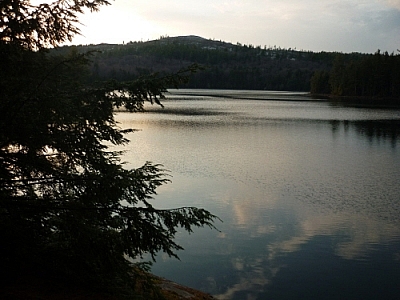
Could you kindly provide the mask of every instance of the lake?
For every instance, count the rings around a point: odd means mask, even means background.
[[[160,187],[153,203],[158,208],[170,208],[182,206],[195,206],[204,208],[219,216],[224,221],[215,223],[219,231],[206,228],[195,229],[193,233],[179,232],[176,241],[186,249],[178,253],[180,261],[160,253],[152,268],[154,274],[209,293],[220,299],[399,299],[400,290],[400,110],[346,105],[310,98],[306,93],[255,91],[171,90],[164,102],[165,108],[148,105],[145,112],[132,114],[119,112],[116,117],[122,128],[140,129],[128,136],[131,141],[123,158],[129,168],[139,167],[147,161],[163,164],[165,168],[171,171],[172,183]]]

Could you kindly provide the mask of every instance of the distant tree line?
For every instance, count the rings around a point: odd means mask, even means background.
[[[319,94],[338,96],[363,97],[400,98],[400,55],[392,53],[378,51],[374,54],[326,52],[316,52],[282,48],[274,46],[259,46],[235,44],[192,36],[182,37],[162,37],[158,40],[143,42],[131,42],[121,45],[112,45],[108,44],[77,46],[77,51],[82,52],[90,50],[97,51],[93,59],[90,80],[94,82],[99,80],[112,79],[120,81],[132,80],[151,73],[165,74],[176,71],[194,63],[204,66],[204,70],[195,74],[184,87],[189,88],[236,89],[304,91]],[[62,47],[58,51],[68,51],[68,47]]]
[[[99,50],[93,59],[91,80],[95,81],[113,78],[122,81],[135,79],[139,76],[154,72],[165,73],[175,72],[180,69],[193,63],[202,65],[204,70],[195,74],[185,87],[190,88],[246,89],[310,91],[310,79],[316,70],[328,70],[332,65],[335,54],[326,52],[316,53],[305,51],[298,51],[294,49],[284,49],[277,47],[258,46],[226,43],[221,41],[209,40],[198,37],[178,37],[174,38],[164,37],[158,40],[145,42],[132,42],[122,45],[95,45],[77,46],[78,51]],[[66,51],[62,47],[59,51]]]
[[[364,55],[350,58],[345,55],[337,55],[330,70],[322,70],[316,71],[311,79],[311,93],[318,94],[328,94],[336,96],[388,98],[397,99],[400,97],[400,56],[393,53],[389,56],[388,52],[382,53],[378,50],[375,54]]]

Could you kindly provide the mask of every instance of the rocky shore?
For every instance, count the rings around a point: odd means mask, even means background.
[[[0,299],[15,300],[118,300],[118,298],[114,296],[101,293],[97,293],[92,290],[90,291],[80,288],[63,284],[59,282],[53,282],[43,281],[33,278],[28,281],[23,281],[5,286],[1,286],[0,295]],[[156,299],[160,299],[159,294],[166,300],[215,300],[215,298],[208,294],[176,283],[172,281],[150,274],[149,275],[152,282],[157,289],[158,290]],[[151,299],[153,298],[146,293],[148,295],[139,296],[139,299]]]

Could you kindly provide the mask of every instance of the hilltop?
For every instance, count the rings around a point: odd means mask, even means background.
[[[366,97],[386,97],[399,99],[400,91],[400,55],[382,53],[378,50],[375,54],[324,52],[316,52],[293,49],[286,49],[274,46],[257,46],[206,39],[198,36],[191,35],[174,37],[163,36],[156,40],[142,42],[138,41],[121,44],[108,44],[67,46],[59,48],[57,52],[66,53],[73,48],[80,52],[96,51],[91,68],[91,80],[95,81],[101,79],[131,80],[143,75],[156,72],[161,74],[172,73],[196,63],[204,67],[204,70],[193,75],[189,83],[181,87],[190,88],[234,89],[263,90],[310,91],[315,94],[331,94],[337,96]]]
[[[122,80],[129,80],[141,75],[153,72],[174,72],[193,63],[197,63],[205,67],[205,70],[195,75],[186,87],[199,88],[253,89],[310,91],[310,79],[315,70],[326,70],[331,67],[335,54],[326,52],[316,53],[308,51],[299,51],[295,49],[283,49],[276,47],[245,45],[213,40],[191,35],[192,36],[162,37],[157,40],[142,42],[131,42],[124,44],[79,45],[74,47],[80,51],[101,51],[93,57],[92,74],[94,78],[104,79],[111,78]],[[61,47],[58,51],[68,51],[72,46]]]

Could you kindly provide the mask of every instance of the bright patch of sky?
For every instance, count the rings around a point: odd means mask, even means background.
[[[81,29],[83,36],[78,36],[73,40],[73,44],[108,43],[120,43],[132,41],[144,41],[156,39],[163,36],[197,35],[206,38],[236,43],[287,48],[292,48],[316,51],[328,51],[372,53],[379,49],[383,51],[396,52],[400,47],[400,0],[246,0],[236,1],[214,0],[149,0],[145,1],[131,0],[114,0],[111,6],[102,7],[100,12],[82,15],[81,21],[84,25]]]

